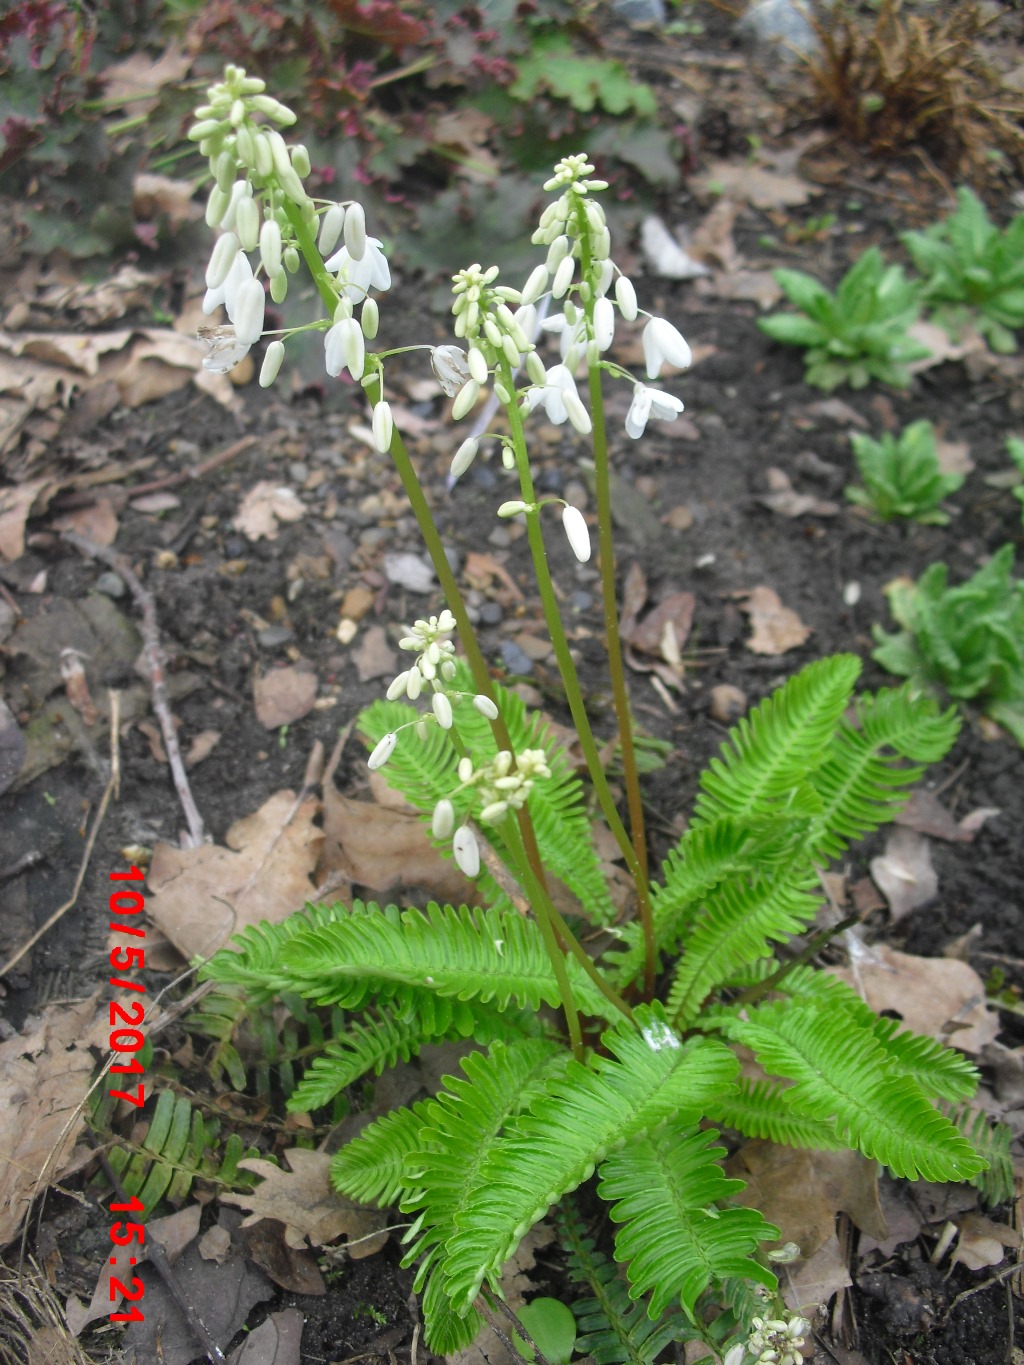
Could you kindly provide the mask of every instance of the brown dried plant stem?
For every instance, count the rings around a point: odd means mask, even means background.
[[[188,847],[200,847],[205,839],[204,823],[192,795],[178,741],[166,686],[166,659],[161,643],[154,598],[141,582],[124,556],[109,548],[98,545],[78,533],[66,531],[61,538],[86,557],[104,562],[123,578],[142,614],[142,631],[152,693],[153,709],[158,719],[176,790],[188,824]]]

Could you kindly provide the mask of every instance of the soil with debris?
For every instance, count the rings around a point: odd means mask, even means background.
[[[137,409],[116,408],[57,437],[54,453],[65,474],[89,461],[145,469],[53,500],[46,515],[30,522],[26,552],[0,569],[0,584],[16,610],[4,646],[4,691],[39,773],[0,798],[0,955],[5,961],[71,895],[106,779],[107,739],[102,717],[90,725],[59,680],[60,649],[78,649],[90,694],[101,711],[108,688],[123,693],[120,789],[103,818],[76,906],[5,974],[4,1027],[8,1034],[48,1003],[76,1000],[106,987],[109,872],[125,867],[124,849],[177,843],[185,824],[138,668],[140,615],[122,578],[62,542],[55,519],[95,537],[105,515],[116,521],[115,549],[133,564],[154,600],[174,713],[197,808],[214,843],[279,791],[299,792],[315,742],[333,751],[339,733],[394,675],[400,626],[441,606],[396,476],[370,446],[359,389],[308,373],[268,392],[242,386],[236,412],[187,389]],[[920,372],[905,393],[881,387],[823,395],[804,386],[800,354],[772,344],[755,326],[758,304],[726,296],[734,275],[791,264],[832,282],[869,245],[896,254],[895,231],[933,221],[947,201],[919,164],[863,165],[841,147],[816,145],[788,171],[810,187],[811,198],[796,208],[742,206],[730,233],[733,256],[705,279],[673,284],[643,271],[636,244],[614,254],[636,281],[643,305],[677,322],[695,350],[694,369],[664,382],[686,402],[685,416],[634,444],[621,433],[629,392],[613,385],[609,399],[622,579],[631,571],[639,615],[676,594],[693,594],[692,626],[678,640],[681,670],[658,648],[632,651],[631,694],[641,727],[672,749],[645,784],[658,854],[680,833],[700,770],[722,741],[727,723],[809,660],[843,650],[862,656],[866,687],[893,683],[870,659],[873,623],[890,627],[884,585],[943,559],[958,583],[1002,544],[1023,542],[1019,502],[984,481],[1006,470],[1005,435],[1023,430],[1020,362],[951,361]],[[970,710],[954,750],[924,783],[950,818],[928,843],[938,893],[894,923],[867,875],[887,832],[856,849],[845,883],[874,940],[912,955],[959,958],[1008,995],[995,1062],[1009,1069],[1009,1050],[1024,1041],[1018,1000],[1024,984],[1024,753]],[[415,355],[389,369],[389,391],[497,677],[518,682],[559,720],[557,678],[519,529],[493,517],[511,484],[496,463],[478,462],[451,493],[445,478],[455,444],[444,399]],[[1011,1358],[1017,1289],[995,1269],[930,1264],[931,1239],[859,1250],[857,1229],[847,1227],[854,1285],[816,1336],[816,1360],[991,1365]],[[301,1361],[407,1358],[416,1330],[416,1305],[393,1242],[383,1253],[329,1272],[321,1298],[273,1289],[248,1322],[297,1306],[305,1317]],[[875,525],[843,496],[855,478],[849,432],[895,430],[923,416],[973,464],[946,527]],[[60,1291],[89,1301],[107,1241],[104,1217],[78,1197],[51,1192],[32,1241]],[[550,556],[600,732],[611,733],[597,576],[552,533]],[[535,425],[538,488],[587,507],[587,475],[572,430]],[[400,276],[382,303],[382,344],[448,340],[446,320],[423,313],[423,284]],[[192,1102],[229,1116],[247,1139],[268,1150],[287,1129],[283,1109],[238,1105],[224,1083]],[[179,1086],[203,1076],[186,1035],[173,1025],[157,1041],[153,1067],[175,1063]],[[361,741],[349,737],[333,781],[349,797],[370,799]],[[246,435],[254,440],[210,472],[138,498],[132,488],[187,472]],[[781,653],[752,652],[753,619],[781,605],[794,615],[763,622]],[[694,194],[669,207],[669,221],[699,222],[711,202]],[[554,1252],[531,1279],[542,1293],[564,1290]],[[615,357],[636,368],[639,348],[625,338]],[[948,1211],[929,1209],[917,1226],[938,1230]],[[991,812],[973,829],[956,823],[976,811]],[[150,971],[150,990],[163,990],[171,977]],[[930,806],[920,826],[928,836],[938,818]],[[102,1350],[114,1337],[94,1331],[90,1343]],[[254,529],[276,498],[279,516]]]

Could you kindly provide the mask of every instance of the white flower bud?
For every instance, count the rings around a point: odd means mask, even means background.
[[[417,665],[409,670],[406,686],[406,694],[409,700],[415,701],[421,693],[423,680],[423,675]]]
[[[471,829],[467,825],[462,825],[455,832],[453,840],[453,852],[456,863],[465,876],[473,880],[480,872],[480,851],[475,837]]]
[[[435,839],[446,840],[451,837],[454,829],[455,815],[453,806],[450,800],[442,799],[435,805],[432,818],[432,832]]]
[[[477,347],[471,346],[467,354],[467,362],[470,374],[473,380],[482,385],[487,382],[489,372],[486,360],[481,350]]]
[[[367,240],[365,225],[365,214],[361,205],[357,202],[353,202],[346,209],[343,231],[345,245],[353,262],[361,261],[366,252]]]
[[[285,346],[281,340],[275,340],[268,345],[262,365],[259,377],[259,387],[267,388],[272,384],[279,374],[285,354]]]
[[[432,699],[432,708],[439,725],[445,730],[451,729],[453,724],[453,713],[451,704],[447,696],[442,692],[434,692]]]
[[[577,559],[581,562],[588,562],[591,556],[591,545],[589,531],[582,513],[576,508],[567,504],[562,511],[562,523],[571,548]]]
[[[208,288],[217,289],[223,284],[229,274],[239,250],[239,239],[233,232],[225,232],[216,240],[205,275],[205,281]]]
[[[575,261],[573,257],[567,256],[562,260],[555,274],[551,290],[552,296],[556,299],[560,299],[565,295],[571,284],[575,270]]]
[[[272,300],[278,304],[282,303],[287,296],[288,282],[286,273],[283,270],[275,275],[270,277],[270,292]]]
[[[261,281],[254,279],[247,279],[239,288],[233,314],[233,320],[238,341],[243,344],[254,344],[262,334],[264,322],[265,306],[265,293]]]
[[[389,404],[383,400],[374,405],[372,421],[372,431],[374,443],[378,452],[386,454],[390,449],[394,426],[393,417]]]
[[[501,518],[509,518],[524,513],[527,509],[527,505],[524,501],[518,500],[507,500],[501,504],[497,510],[497,516]]]
[[[297,144],[291,148],[291,159],[292,167],[298,177],[303,178],[310,175],[311,169],[311,163],[307,148],[302,144]]]
[[[405,691],[409,674],[409,670],[405,670],[395,677],[386,690],[386,698],[390,701],[396,701]]]
[[[367,767],[372,770],[378,769],[386,763],[393,753],[397,743],[397,734],[392,732],[387,734],[380,740],[371,753],[367,761]]]
[[[472,760],[468,757],[464,757],[459,760],[457,768],[457,773],[460,783],[464,784],[469,783],[473,776],[473,767]]]
[[[211,228],[217,228],[220,224],[231,203],[230,195],[215,184],[209,195],[206,212],[206,223]]]
[[[538,352],[534,350],[527,353],[526,358],[526,367],[527,373],[532,382],[539,387],[545,387],[547,382],[546,369]]]
[[[479,450],[479,439],[471,437],[464,441],[457,450],[451,464],[450,475],[452,479],[458,479],[472,464]]]
[[[562,397],[570,423],[581,435],[588,435],[592,429],[591,418],[578,394],[573,390],[567,389],[562,392]]]
[[[503,384],[499,381],[495,381],[493,388],[495,396],[502,405],[507,406],[512,402],[512,396]]]
[[[546,265],[541,264],[534,268],[527,280],[522,292],[522,306],[530,306],[543,295],[548,286],[550,276]]]
[[[360,313],[360,325],[366,339],[371,340],[376,337],[379,325],[379,307],[374,299],[368,296],[363,301]]]
[[[260,131],[253,134],[255,168],[258,175],[263,178],[270,176],[274,170],[274,159],[272,147],[266,133]]]
[[[243,196],[234,204],[236,229],[243,249],[248,252],[255,250],[259,242],[260,226],[260,212],[255,202],[251,197]]]
[[[321,221],[318,242],[318,249],[325,258],[332,254],[342,234],[345,218],[345,208],[340,204],[335,203],[328,208]]]
[[[609,299],[601,296],[594,305],[594,336],[598,349],[603,352],[609,348],[614,338],[614,331],[615,321],[613,305]]]
[[[457,421],[468,414],[476,404],[479,394],[479,383],[471,377],[462,387],[455,398],[452,409],[452,418]]]
[[[615,295],[621,314],[625,320],[632,321],[637,317],[638,311],[637,299],[633,285],[627,276],[620,274],[616,280],[615,287]]]
[[[521,361],[521,356],[514,340],[510,335],[506,334],[502,336],[502,350],[505,357],[508,362],[513,369],[517,369]]]
[[[486,718],[490,720],[497,719],[499,712],[498,708],[494,702],[488,697],[482,694],[478,694],[473,697],[473,705],[478,712]]]
[[[490,804],[481,810],[479,817],[481,823],[494,824],[501,820],[508,813],[509,807],[507,801],[498,801]]]
[[[556,237],[549,247],[546,260],[546,267],[549,272],[556,273],[562,262],[570,252],[570,244],[567,236],[563,234]]]
[[[272,277],[282,272],[282,238],[280,226],[274,218],[266,218],[260,230],[259,237],[260,257],[268,276]]]
[[[294,246],[289,245],[283,252],[282,260],[285,268],[289,273],[294,274],[298,271],[301,258],[298,249]]]
[[[243,124],[236,129],[236,151],[239,159],[248,169],[255,169],[255,153],[252,133],[249,127]]]

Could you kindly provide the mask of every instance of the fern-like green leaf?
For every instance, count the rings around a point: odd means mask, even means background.
[[[971,1183],[980,1191],[985,1202],[991,1207],[1004,1203],[1013,1198],[1015,1191],[1014,1169],[1010,1149],[1013,1133],[1007,1125],[994,1121],[983,1111],[975,1110],[965,1105],[955,1108],[947,1104],[943,1109],[971,1145],[988,1162],[988,1168],[971,1177]]]
[[[753,1049],[766,1073],[791,1079],[795,1083],[782,1093],[794,1112],[821,1120],[836,1119],[837,1131],[847,1144],[890,1167],[897,1175],[910,1179],[967,1180],[986,1165],[949,1119],[934,1108],[916,1082],[900,1074],[877,1038],[850,1016],[807,1005],[777,1003],[754,1010],[748,1020],[734,1020],[726,1027],[733,1039]]]
[[[627,1286],[619,1277],[617,1266],[599,1251],[586,1232],[571,1200],[564,1200],[556,1221],[559,1240],[568,1253],[568,1270],[572,1279],[589,1287],[591,1295],[570,1304],[579,1329],[576,1349],[599,1365],[651,1365],[670,1343],[689,1339],[695,1335],[693,1327],[678,1309],[668,1309],[660,1318],[652,1319],[643,1300],[637,1302],[630,1298]]]
[[[544,866],[567,885],[578,898],[587,918],[600,925],[610,924],[619,912],[610,894],[593,843],[592,822],[585,805],[583,787],[543,718],[514,694],[496,684],[498,703],[514,749],[543,748],[552,777],[536,784],[527,802]],[[456,773],[458,757],[446,732],[431,726],[424,740],[400,742],[385,770],[389,782],[429,818],[438,799],[451,797],[460,819],[466,808],[453,793],[459,785]],[[464,689],[467,698],[456,710],[459,735],[478,764],[496,755],[497,747],[490,724],[468,701],[475,689],[467,665],[461,661],[452,687]],[[358,727],[372,744],[417,716],[413,708],[399,702],[378,702],[361,713]],[[485,871],[480,882],[490,905],[509,908],[507,897]],[[484,829],[500,856],[508,856],[499,837],[490,828]],[[445,857],[451,854],[450,842],[437,843]]]
[[[817,1150],[840,1150],[846,1145],[837,1135],[834,1121],[816,1119],[795,1113],[784,1099],[785,1088],[777,1083],[742,1078],[735,1093],[717,1097],[708,1105],[706,1117],[714,1122],[733,1129],[749,1138],[761,1139],[790,1147]]]
[[[359,1135],[334,1154],[331,1165],[331,1181],[338,1192],[362,1203],[371,1203],[381,1207],[389,1207],[414,1194],[416,1187],[409,1179],[407,1172],[410,1156],[420,1147],[420,1135],[426,1120],[427,1101],[419,1101],[410,1108],[402,1107],[369,1124]]]
[[[730,1087],[738,1065],[733,1053],[715,1042],[698,1038],[683,1044],[667,1024],[660,1006],[637,1009],[635,1028],[622,1024],[602,1037],[612,1057],[593,1057],[588,1068],[571,1061],[564,1075],[554,1077],[526,1114],[516,1118],[488,1155],[456,1221],[456,1232],[448,1243],[444,1268],[447,1290],[458,1312],[468,1311],[485,1279],[496,1286],[501,1267],[528,1230],[562,1195],[584,1182],[610,1150],[677,1113],[695,1123],[709,1099]]]
[[[649,1314],[656,1319],[676,1296],[692,1320],[697,1297],[715,1281],[727,1276],[741,1276],[759,1281],[773,1292],[777,1287],[776,1277],[751,1257],[760,1242],[778,1239],[779,1231],[754,1209],[718,1206],[743,1189],[743,1181],[726,1178],[719,1163],[727,1149],[711,1145],[719,1135],[713,1130],[701,1131],[675,1117],[653,1131],[632,1140],[628,1147],[609,1156],[601,1165],[598,1192],[605,1200],[616,1201],[610,1211],[611,1220],[625,1224],[616,1237],[616,1259],[627,1262],[631,1297],[650,1293]]]
[[[246,928],[232,937],[231,946],[219,950],[200,970],[199,979],[244,987],[251,1005],[257,1005],[271,1000],[288,990],[288,980],[279,970],[284,947],[294,936],[312,928],[320,927],[342,916],[363,913],[365,909],[361,902],[354,902],[351,912],[341,903],[310,905],[278,923],[263,922]]]
[[[437,995],[428,990],[409,988],[396,998],[348,1023],[343,1034],[327,1044],[314,1059],[288,1100],[289,1111],[306,1112],[328,1105],[335,1095],[364,1075],[379,1074],[401,1061],[409,1061],[426,1043],[458,1040],[472,1036],[481,1043],[536,1034],[540,1028],[535,1015],[513,1010],[504,1015],[492,1006],[469,1004]]]
[[[823,803],[811,837],[818,859],[837,858],[849,844],[894,818],[905,803],[910,789],[925,771],[922,765],[940,760],[953,744],[960,724],[954,709],[941,713],[934,700],[906,686],[859,697],[855,704],[858,728],[842,720],[823,761],[811,780]],[[914,767],[901,764],[904,758],[914,760]]]
[[[537,924],[514,911],[456,909],[431,903],[425,910],[367,907],[367,912],[341,916],[317,928],[301,929],[284,944],[278,972],[289,988],[322,1004],[338,1004],[349,1010],[361,1009],[373,995],[383,999],[412,987],[460,1000],[477,1000],[506,1010],[513,1002],[534,1011],[542,1004],[559,1005],[557,982]],[[616,1012],[571,956],[566,963],[576,1002],[582,1011],[602,1018]]]
[[[702,775],[693,824],[708,824],[727,815],[742,821],[776,815],[822,761],[852,694],[853,687],[861,669],[861,661],[851,654],[833,656],[807,665],[733,728],[719,758],[714,759]]]

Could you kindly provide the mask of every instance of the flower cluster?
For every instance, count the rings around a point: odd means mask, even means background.
[[[434,720],[444,730],[450,730],[454,723],[453,706],[461,702],[466,694],[449,686],[456,675],[454,646],[449,636],[456,626],[455,618],[447,608],[437,616],[417,620],[398,644],[401,649],[415,653],[416,657],[412,664],[393,679],[386,692],[388,700],[394,701],[403,696],[414,702],[426,688],[431,694],[431,708]],[[375,769],[382,767],[392,755],[397,743],[397,732],[391,732],[381,739],[368,758],[368,767]],[[498,709],[488,696],[471,694],[474,708],[489,720],[497,718]],[[408,724],[420,725],[426,722],[422,719]]]
[[[327,372],[335,377],[346,367],[355,379],[362,379],[365,362],[364,340],[376,336],[379,315],[369,289],[386,290],[391,275],[379,241],[366,235],[364,211],[359,203],[314,203],[302,181],[310,172],[310,158],[304,145],[288,146],[279,130],[296,122],[294,112],[266,93],[265,81],[229,64],[222,81],[210,87],[188,135],[208,158],[214,182],[207,204],[206,223],[221,230],[207,268],[203,310],[208,314],[224,305],[233,328],[216,330],[214,348],[204,361],[205,368],[222,373],[235,366],[262,335],[265,315],[264,276],[273,302],[280,303],[287,297],[288,279],[316,249],[325,257],[324,270],[332,276],[337,305],[324,343]],[[285,357],[284,341],[275,340],[268,346],[258,382],[265,387],[274,381]],[[378,448],[387,449],[391,436],[390,411],[374,412],[374,438]],[[359,322],[354,319],[354,306],[362,307]],[[258,251],[256,270],[248,256]]]
[[[497,825],[511,812],[521,809],[527,800],[536,780],[549,778],[551,774],[545,752],[540,749],[525,749],[514,756],[510,751],[502,750],[488,763],[476,770],[468,757],[461,758],[458,768],[460,786],[457,793],[472,789],[475,800],[480,806],[478,818],[482,824]],[[466,822],[455,829],[455,805],[446,797],[435,805],[432,820],[432,832],[437,840],[452,838],[455,861],[466,876],[474,878],[481,867],[479,845],[471,827]]]
[[[802,1365],[803,1359],[801,1349],[810,1326],[807,1320],[797,1315],[791,1316],[783,1310],[785,1316],[775,1319],[763,1319],[755,1316],[751,1321],[752,1331],[744,1346],[737,1350],[737,1359],[742,1359],[745,1353],[752,1354],[758,1365]]]

